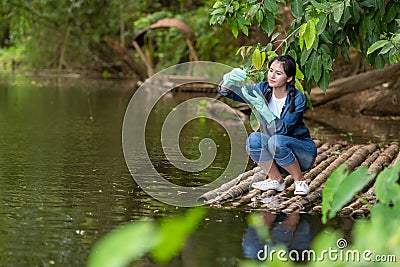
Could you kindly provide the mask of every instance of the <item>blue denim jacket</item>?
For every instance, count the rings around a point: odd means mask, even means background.
[[[305,125],[303,121],[303,112],[306,106],[306,99],[305,95],[296,89],[294,95],[295,109],[292,113],[289,110],[291,99],[290,93],[288,94],[281,114],[280,118],[276,118],[273,122],[275,123],[268,124],[264,120],[262,124],[267,128],[263,130],[269,130],[267,129],[273,125],[275,134],[290,136],[300,139],[312,138],[311,137],[308,129]],[[228,90],[222,90],[220,86],[218,90],[220,94],[233,100],[245,103],[247,103],[241,92],[241,87],[237,86],[233,86]],[[267,100],[271,99],[272,94],[272,90],[268,90],[268,82],[263,81],[259,83],[246,85],[246,86],[250,93],[254,90],[259,91]]]

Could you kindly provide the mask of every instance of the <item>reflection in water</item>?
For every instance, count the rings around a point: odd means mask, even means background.
[[[286,214],[280,213],[277,214],[269,212],[262,212],[263,225],[269,229],[269,239],[263,241],[257,232],[257,229],[250,224],[244,233],[242,241],[243,253],[245,258],[251,258],[261,260],[266,260],[268,256],[268,250],[276,246],[281,245],[285,247],[289,251],[297,251],[300,255],[303,250],[309,250],[313,236],[311,225],[306,216],[299,213]]]

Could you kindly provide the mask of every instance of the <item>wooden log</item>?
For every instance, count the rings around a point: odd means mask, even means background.
[[[256,173],[261,171],[261,167],[255,167],[253,169],[241,174],[235,178],[230,181],[211,191],[207,192],[199,197],[197,200],[199,202],[206,202],[216,198],[224,193],[234,186],[240,183],[240,181],[244,180],[253,175]]]
[[[235,185],[230,188],[225,192],[218,196],[216,198],[206,202],[207,204],[211,204],[217,202],[222,203],[228,201],[233,200],[243,195],[247,192],[248,192],[250,187],[252,183],[264,180],[266,176],[265,173],[260,171],[261,172],[257,172],[253,175],[246,179],[242,180],[239,184]]]
[[[274,195],[277,192],[274,190],[267,190],[263,192],[262,191],[258,189],[253,189],[255,190],[250,191],[248,195],[244,196],[243,198],[238,201],[238,204],[248,203],[251,199],[255,197],[261,193],[259,199],[263,199],[268,198]],[[317,158],[319,153],[324,153],[331,148],[331,144],[327,143],[322,144],[320,140],[316,139],[315,138],[314,142],[318,148],[317,151]],[[287,186],[293,183],[293,179],[290,174],[284,178],[285,181]],[[250,204],[253,208],[258,205],[255,203]],[[338,145],[337,145],[335,150],[339,149],[342,146]]]
[[[284,202],[276,208],[277,211],[281,210],[284,212],[293,212],[301,208],[304,209],[305,206],[311,204],[310,200],[315,201],[322,195],[323,184],[326,180],[334,170],[342,164],[345,163],[347,167],[345,168],[349,171],[353,169],[368,157],[369,153],[376,149],[376,145],[368,145],[363,147],[361,146],[355,146],[351,148],[340,156],[314,179],[310,184],[310,191],[309,195],[312,195],[308,198],[306,195],[301,201],[291,201]],[[325,173],[324,175],[325,170],[329,170]],[[315,189],[315,194],[312,193]]]
[[[386,67],[384,70],[374,70],[356,75],[339,79],[337,79],[331,83],[330,82],[329,88],[326,93],[319,89],[315,87],[311,92],[311,98],[314,107],[316,107],[338,98],[345,95],[360,91],[366,90],[377,86],[387,82],[387,77],[399,77],[400,71],[400,63]]]
[[[304,176],[308,183],[316,177],[331,164],[336,160],[337,156],[338,155],[331,155],[331,152],[336,151],[342,146],[337,144],[333,147],[322,153],[327,153],[331,156],[310,170],[310,171],[306,172]],[[285,180],[287,187],[284,191],[276,195],[275,197],[271,198],[269,202],[265,203],[261,206],[263,207],[270,207],[270,203],[275,202],[278,200],[278,199],[288,197],[286,196],[291,195],[294,190],[293,178],[290,175],[285,178]],[[261,199],[269,198],[275,194],[275,190],[269,190],[262,194]],[[252,204],[252,207],[254,207],[254,204]]]
[[[331,173],[348,159],[354,152],[358,150],[360,146],[358,145],[352,147],[346,151],[332,162],[332,164],[331,164],[319,174],[317,176],[310,184],[309,187],[310,187],[310,191],[312,191],[319,187],[322,183],[324,183]]]
[[[393,167],[399,160],[400,162],[400,151],[399,151],[397,156],[392,162],[389,166],[389,168]]]
[[[322,144],[322,141],[318,139],[313,139],[313,141],[315,144],[318,149]],[[325,142],[324,146],[326,144]]]
[[[317,148],[317,155],[318,155],[326,151],[330,148],[331,148],[331,145],[328,143],[324,143],[324,144]],[[315,144],[315,141],[314,142]]]
[[[374,152],[365,160],[365,161],[361,163],[360,167],[364,167],[364,166],[368,167],[377,159],[381,152],[382,151],[378,150]]]
[[[389,166],[389,165],[394,157],[396,156],[399,151],[399,144],[396,142],[391,143],[388,148],[381,154],[378,157],[369,168],[368,173],[378,173],[385,167]]]
[[[392,160],[399,151],[398,143],[392,143],[385,151],[380,154],[375,152],[365,161],[360,166],[369,166],[368,173],[376,173],[376,175],[385,167],[382,167]],[[372,180],[363,190],[365,193],[359,198],[355,200],[349,205],[343,208],[339,213],[343,215],[347,215],[351,214],[361,207],[367,200],[374,198],[374,189],[373,185],[375,180]],[[376,159],[371,163],[371,160],[374,158]]]
[[[362,147],[355,152],[346,162],[346,167],[345,171],[350,171],[354,169],[361,164],[361,163],[365,161],[368,156],[377,149],[377,145],[375,144],[371,144]]]
[[[340,150],[342,147],[341,145],[337,144],[335,144],[335,145],[331,147],[325,151],[321,152],[322,153],[317,154],[317,156],[315,160],[314,165],[317,165],[331,156],[333,152]]]

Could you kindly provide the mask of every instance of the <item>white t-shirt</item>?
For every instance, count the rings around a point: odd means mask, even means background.
[[[273,112],[276,117],[277,115],[277,118],[280,118],[281,112],[286,100],[286,95],[285,97],[280,99],[276,97],[274,93],[272,93],[272,96],[269,103],[268,104],[269,109]]]

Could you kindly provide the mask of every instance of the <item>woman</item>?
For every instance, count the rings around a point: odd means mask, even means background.
[[[241,87],[236,85],[246,81],[246,72],[237,67],[225,75],[219,89],[220,94],[237,101],[250,103],[261,115],[263,128],[263,132],[254,132],[249,135],[246,144],[247,153],[264,171],[269,176],[267,180],[252,184],[252,187],[264,190],[273,189],[277,191],[283,191],[286,185],[281,173],[291,174],[294,180],[295,188],[294,195],[306,195],[309,191],[308,185],[304,178],[302,172],[311,168],[315,160],[317,152],[315,144],[312,140],[308,129],[303,123],[303,114],[306,104],[306,96],[295,88],[296,63],[292,57],[287,55],[277,57],[271,61],[268,72],[268,82],[262,82]]]

